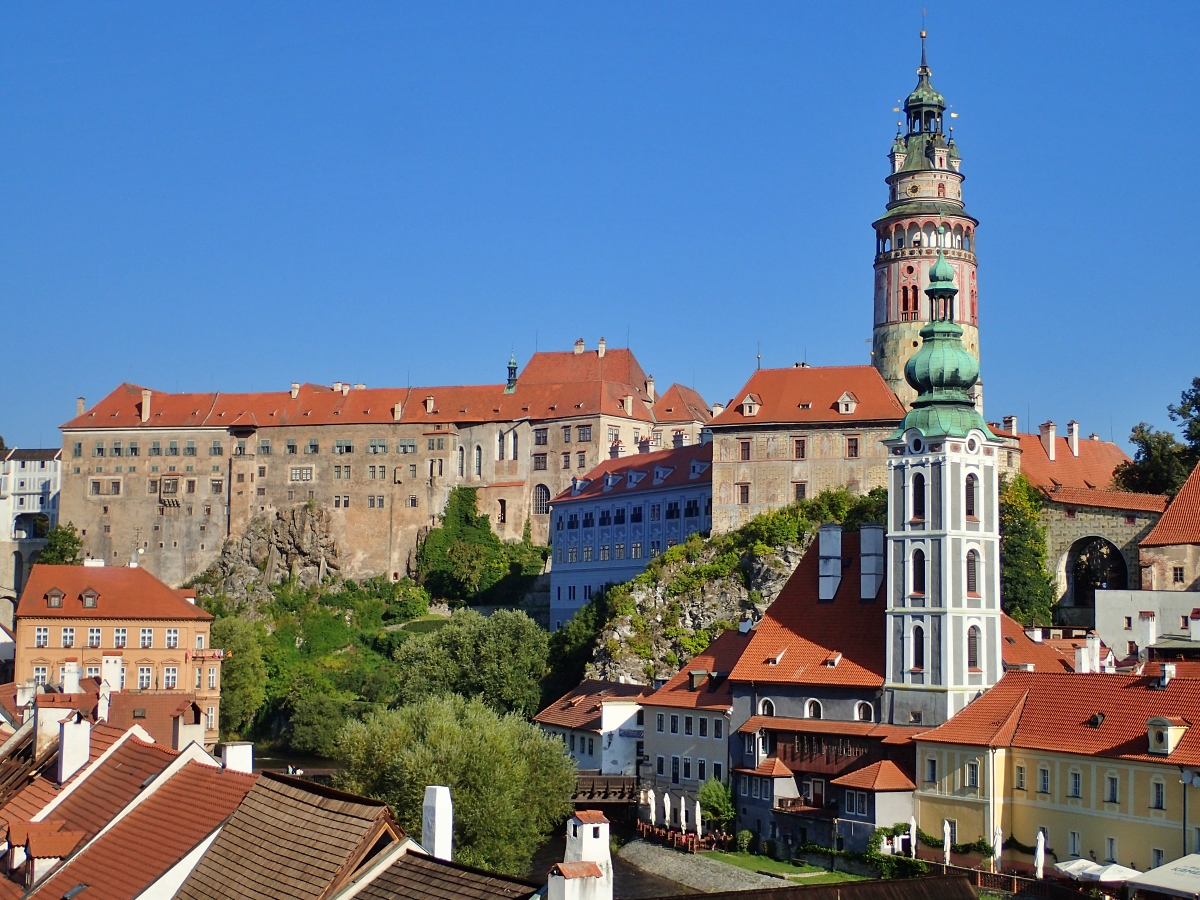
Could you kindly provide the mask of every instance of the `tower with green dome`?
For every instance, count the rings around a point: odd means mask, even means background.
[[[941,248],[929,268],[924,300],[931,317],[920,328],[917,347],[904,366],[904,379],[913,400],[901,424],[883,443],[888,448],[889,508],[887,531],[887,589],[888,653],[885,698],[886,720],[896,724],[939,725],[997,682],[1003,674],[999,572],[998,463],[1002,442],[990,431],[975,404],[980,364],[963,341],[967,328],[959,322],[957,273]]]
[[[931,273],[939,257],[944,270],[951,270],[960,293],[950,320],[963,327],[962,342],[967,351],[979,360],[978,303],[976,276],[975,231],[978,222],[965,211],[962,189],[961,159],[947,117],[952,115],[943,96],[933,87],[925,48],[926,34],[921,32],[922,51],[917,84],[903,104],[906,122],[899,122],[889,157],[892,169],[886,180],[889,192],[885,215],[874,223],[876,242],[874,302],[873,363],[907,408],[917,397],[904,378],[907,362],[918,349],[922,327],[937,317],[924,291],[931,284]],[[977,380],[971,394],[977,408],[982,409],[982,385]]]

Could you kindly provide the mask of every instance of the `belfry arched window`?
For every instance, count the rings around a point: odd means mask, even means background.
[[[973,595],[978,596],[979,592],[978,573],[979,553],[973,549],[968,551],[966,558],[966,587],[968,595]]]
[[[973,519],[977,517],[977,506],[978,480],[977,476],[973,474],[969,474],[966,478],[965,489],[965,511],[966,515],[969,519]]]
[[[912,632],[912,669],[924,670],[925,665],[925,653],[924,632],[922,626],[918,625],[913,627]]]
[[[926,587],[926,559],[923,550],[918,549],[913,552],[911,561],[912,575],[911,581],[912,587],[911,593],[915,595],[924,595]]]
[[[968,629],[967,638],[967,663],[968,669],[979,669],[979,645],[980,631],[977,626],[972,626]]]
[[[926,486],[925,477],[920,473],[916,473],[912,479],[912,520],[924,520],[926,515]]]

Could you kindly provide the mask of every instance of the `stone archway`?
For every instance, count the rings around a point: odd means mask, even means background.
[[[1108,539],[1096,535],[1092,535],[1075,540],[1065,556],[1066,591],[1063,602],[1078,608],[1095,609],[1095,593],[1097,589],[1126,590],[1128,585],[1128,566],[1120,549]]]

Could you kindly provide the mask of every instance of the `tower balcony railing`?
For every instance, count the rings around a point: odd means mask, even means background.
[[[971,262],[976,262],[976,256],[974,252],[965,249],[948,247],[944,248],[939,248],[935,246],[919,246],[877,252],[876,261],[923,257],[936,258],[939,249],[943,252],[947,259],[959,259]]]

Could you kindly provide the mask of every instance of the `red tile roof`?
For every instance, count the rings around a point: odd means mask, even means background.
[[[1016,435],[1021,453],[1021,473],[1036,487],[1050,488],[1057,484],[1074,488],[1106,490],[1111,486],[1114,468],[1130,459],[1119,446],[1111,442],[1096,440],[1078,440],[1079,457],[1072,455],[1067,437],[1057,436],[1055,440],[1055,461],[1050,461],[1038,434],[1021,433]]]
[[[1030,638],[1020,624],[1006,614],[1001,614],[1002,658],[1004,666],[1011,669],[1032,665],[1035,672],[1074,672],[1074,658],[1073,649],[1070,657],[1048,642],[1039,643]]]
[[[1146,676],[1111,674],[1065,674],[1008,672],[997,685],[977,699],[946,723],[920,736],[919,741],[987,746],[1003,746],[1190,766],[1200,765],[1200,680],[1176,677],[1164,688],[1157,687],[1158,679]],[[1191,723],[1171,756],[1149,754],[1147,720],[1154,716],[1179,716]]]
[[[881,739],[883,743],[894,745],[908,743],[929,728],[920,726],[901,726],[879,723],[803,718],[753,716],[740,726],[739,733],[752,733],[764,728],[769,731],[868,737]]]
[[[1065,505],[1146,512],[1161,513],[1166,509],[1169,498],[1163,495],[1107,490],[1094,490],[1063,485],[1040,489],[1044,496],[1051,501]]]
[[[755,768],[739,767],[735,767],[735,771],[769,777],[787,777],[793,775],[793,771],[789,768],[776,757],[767,757]]]
[[[189,762],[102,836],[92,842],[34,890],[33,895],[57,899],[79,883],[86,883],[88,900],[125,900],[136,896],[183,858],[233,813],[257,780],[257,776],[245,774]]]
[[[34,565],[21,595],[15,615],[17,619],[28,618],[150,619],[212,621],[213,615],[182,599],[170,588],[143,568],[108,566],[91,567],[60,565]],[[47,594],[55,588],[65,594],[60,607],[48,607]],[[95,607],[84,607],[81,594],[90,589],[99,594]]]
[[[583,824],[607,824],[609,821],[601,811],[595,810],[582,810],[577,812],[573,815]]]
[[[583,477],[587,483],[578,494],[568,487],[553,499],[553,504],[558,505],[578,500],[588,500],[608,495],[615,500],[628,495],[680,487],[690,484],[711,485],[712,442],[611,459],[602,462]],[[671,470],[662,480],[655,483],[656,469]],[[619,479],[605,491],[605,476],[615,476]],[[643,476],[634,484],[630,484],[629,473]],[[693,463],[702,470],[692,475]]]
[[[812,424],[821,423],[859,423],[867,421],[899,422],[904,417],[904,408],[873,366],[843,366],[839,367],[801,367],[757,370],[724,411],[710,422],[715,427],[740,427],[778,423]],[[748,394],[756,394],[762,403],[755,416],[744,416],[741,404]],[[852,393],[858,401],[853,413],[843,414],[838,411],[838,401],[846,391]]]
[[[883,685],[886,653],[885,628],[885,603],[882,592],[872,601],[860,601],[860,573],[859,534],[846,531],[842,537],[843,570],[841,584],[832,602],[818,601],[818,553],[816,543],[811,547],[753,633],[752,640],[732,671],[731,680],[741,682],[836,685],[876,688]],[[826,659],[837,653],[843,654],[836,666],[824,665]]]
[[[586,680],[575,688],[549,705],[535,716],[534,720],[540,723],[564,728],[599,732],[601,728],[602,701],[611,700],[637,701],[649,691],[647,686],[595,680]]]
[[[84,840],[85,836],[82,832],[70,831],[45,832],[31,831],[28,836],[25,843],[27,855],[35,859],[59,859],[67,856]]]
[[[6,838],[10,844],[17,846],[23,846],[27,841],[30,835],[34,833],[43,834],[48,834],[60,831],[64,823],[56,821],[47,822],[43,821],[34,822],[30,821],[12,821],[7,823]]]
[[[729,630],[721,633],[704,651],[682,666],[681,670],[658,690],[642,700],[643,705],[716,710],[726,710],[732,705],[732,687],[727,677],[750,643],[750,634],[741,634],[736,630]],[[705,669],[709,674],[695,691],[690,688],[691,672]]]
[[[1171,502],[1163,516],[1154,528],[1139,545],[1147,547],[1177,545],[1184,544],[1200,544],[1200,464],[1198,464]]]
[[[891,760],[884,760],[831,780],[831,784],[848,787],[879,792],[894,791],[910,791],[915,789],[915,783]]]
[[[648,400],[645,390],[647,377],[631,350],[624,348],[610,348],[602,356],[595,350],[578,353],[571,351],[542,351],[534,354],[519,375],[518,385],[553,385],[604,381],[628,385],[641,389],[641,396]]]
[[[580,862],[563,862],[555,864],[551,870],[551,874],[557,874],[567,879],[573,879],[589,877],[603,878],[603,872],[597,863],[593,861],[582,861]]]
[[[698,422],[707,424],[712,418],[711,410],[701,395],[695,390],[676,383],[671,385],[655,402],[653,409],[655,420],[660,423]]]
[[[0,810],[0,819],[12,822],[23,820],[28,821],[40,812],[54,799],[60,794],[64,786],[59,786],[53,777],[38,777],[12,797]],[[97,724],[92,727],[88,765],[92,764],[124,734],[124,730],[103,724]],[[85,765],[68,780],[65,785],[70,785],[82,775],[86,768]]]

